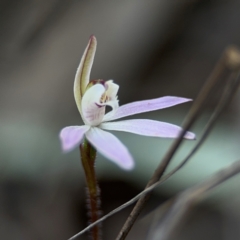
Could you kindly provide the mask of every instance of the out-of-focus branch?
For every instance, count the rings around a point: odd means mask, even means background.
[[[180,135],[173,143],[169,150],[155,171],[153,175],[149,181],[146,187],[147,188],[158,181],[163,175],[173,156],[182,142],[183,138],[185,134],[190,128],[194,123],[201,112],[212,91],[217,84],[221,79],[222,76],[226,70],[230,70],[230,72],[234,72],[240,69],[240,55],[238,50],[234,47],[230,47],[226,49],[226,50],[215,67],[212,73],[203,87],[189,112],[185,121],[183,125],[183,130]],[[137,203],[132,211],[118,235],[116,240],[124,240],[132,227],[138,216],[147,202],[150,196],[150,192],[139,199]]]
[[[162,220],[160,225],[156,227],[151,237],[147,238],[150,240],[167,240],[174,233],[176,229],[183,221],[184,216],[191,207],[197,201],[207,193],[211,190],[235,175],[240,173],[240,159],[230,166],[218,172],[208,179],[201,183],[191,188],[186,190],[177,197],[176,198],[171,208],[167,212]]]
[[[212,128],[216,122],[218,118],[225,108],[230,102],[234,96],[236,91],[237,91],[240,83],[239,75],[239,71],[238,73],[233,73],[230,77],[227,85],[217,106],[206,125],[204,128],[203,133],[198,142],[184,160],[176,167],[162,178],[163,179],[167,179],[169,178],[184,166],[196,152],[200,147],[203,143],[209,134]]]

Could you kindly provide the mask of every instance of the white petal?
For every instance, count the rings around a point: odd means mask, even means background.
[[[84,135],[89,129],[91,127],[87,126],[70,126],[62,129],[59,135],[61,141],[62,149],[65,152],[71,151],[71,150],[79,145]]]
[[[166,96],[160,98],[149,100],[140,101],[134,102],[120,106],[115,112],[110,112],[105,115],[103,119],[104,122],[109,121],[115,120],[121,118],[132,115],[141,113],[146,112],[162,109],[169,107],[186,102],[191,101],[191,99],[184,98],[178,97]]]
[[[181,127],[168,123],[151,120],[141,119],[135,119],[133,120],[127,120],[123,121],[113,122],[102,123],[99,127],[106,130],[112,130],[129,132],[141,135],[155,137],[173,138],[177,138],[179,135],[182,129]],[[195,139],[195,134],[191,133],[192,132],[187,132],[184,138],[189,139]]]
[[[113,134],[106,132],[96,127],[92,127],[86,134],[87,139],[88,139],[93,146],[103,155],[115,163],[122,168],[128,170],[132,169],[134,167],[134,163],[133,159],[128,150]]]
[[[96,50],[97,45],[97,41],[95,37],[93,36],[91,36],[87,46],[82,57],[78,68],[75,76],[74,85],[74,97],[79,111],[81,114],[81,100],[84,92],[89,81],[90,75],[90,73],[92,66]]]
[[[115,100],[119,89],[119,85],[118,85],[114,83],[113,84],[113,80],[109,80],[105,82],[105,84],[107,87],[106,94],[110,99],[111,100]]]
[[[105,106],[101,106],[100,103],[101,96],[102,96],[105,91],[105,87],[101,84],[95,84],[87,90],[83,96],[82,101],[82,117],[85,124],[93,126],[99,125],[101,122],[105,113]]]

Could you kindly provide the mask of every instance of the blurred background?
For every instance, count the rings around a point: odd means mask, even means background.
[[[75,104],[73,96],[73,82],[78,63],[92,33],[98,38],[98,48],[90,79],[113,79],[120,87],[119,93],[120,105],[133,101],[154,98],[168,95],[185,97],[194,99],[225,48],[231,44],[240,45],[240,0],[187,0],[173,1],[169,0],[149,1],[130,0],[126,1],[28,0],[0,0],[0,7],[0,160],[0,239],[11,240],[38,240],[67,239],[87,225],[85,201],[85,181],[77,149],[68,154],[63,154],[61,150],[58,135],[61,128],[72,125],[81,125],[82,121]],[[240,98],[239,93],[223,115],[204,145],[186,166],[164,185],[158,187],[148,205],[129,235],[127,239],[147,239],[153,216],[152,210],[162,202],[183,190],[201,181],[239,158]],[[127,145],[135,160],[136,166],[133,171],[125,172],[99,155],[97,159],[96,167],[100,186],[102,190],[103,213],[106,213],[133,197],[142,190],[173,140],[150,138],[124,133],[115,133]],[[231,240],[240,239],[240,204],[239,177],[235,177],[212,192],[193,210],[177,233],[178,239],[206,239]],[[192,103],[182,105],[160,111],[140,115],[135,117],[155,119],[180,125]],[[104,239],[109,240],[115,238],[131,209],[127,209],[103,223]],[[195,141],[186,141],[169,168],[179,163],[194,145]],[[208,109],[192,130],[199,136],[212,109],[212,103],[208,102]],[[85,235],[78,239],[87,239]]]

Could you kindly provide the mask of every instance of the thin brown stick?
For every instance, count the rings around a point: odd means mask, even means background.
[[[165,240],[170,239],[171,236],[176,232],[176,228],[183,222],[183,218],[194,203],[204,196],[205,194],[211,190],[235,175],[240,173],[240,159],[230,166],[218,172],[208,179],[201,183],[187,190],[186,190],[177,197],[176,198],[171,208],[170,208],[161,222],[161,224],[155,228],[154,234],[147,239],[153,240]]]
[[[183,125],[183,130],[180,135],[173,143],[169,150],[157,168],[148,183],[146,187],[147,188],[158,181],[162,176],[171,160],[173,156],[182,142],[183,137],[193,124],[200,113],[212,90],[220,79],[226,69],[235,69],[239,67],[239,56],[238,52],[233,48],[228,48],[223,55],[217,64],[213,71],[194,103]],[[132,227],[138,216],[150,197],[150,192],[144,196],[140,198],[135,206],[117,237],[116,240],[124,240]]]
[[[230,77],[227,85],[218,104],[215,109],[209,120],[204,128],[202,135],[199,140],[198,142],[191,151],[179,165],[166,175],[162,178],[166,178],[168,179],[170,177],[183,167],[190,159],[196,152],[203,143],[209,134],[212,128],[221,114],[225,108],[230,102],[234,96],[240,84],[239,77],[239,73],[233,73]]]

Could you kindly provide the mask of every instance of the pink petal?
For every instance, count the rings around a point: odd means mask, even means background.
[[[106,132],[96,127],[92,127],[86,134],[87,138],[90,142],[99,152],[110,160],[114,162],[122,168],[128,170],[132,169],[134,167],[134,163],[133,159],[128,150],[113,134]]]
[[[166,96],[160,98],[149,100],[140,101],[134,102],[120,106],[114,113],[110,112],[104,116],[103,120],[104,122],[113,120],[117,119],[136,114],[152,111],[166,108],[186,102],[191,101],[193,101],[190,99],[178,97]]]
[[[124,131],[146,136],[158,137],[173,138],[177,138],[181,132],[182,128],[175,125],[164,122],[162,122],[151,120],[141,119],[137,119],[135,120],[129,120],[114,122],[103,123],[99,126],[103,129],[108,130]],[[188,131],[185,135],[186,140],[187,139],[195,139],[195,134]]]
[[[89,129],[90,127],[85,125],[83,126],[72,126],[66,127],[62,129],[59,135],[61,142],[62,150],[65,152],[71,151],[71,150],[79,145],[84,135]]]

